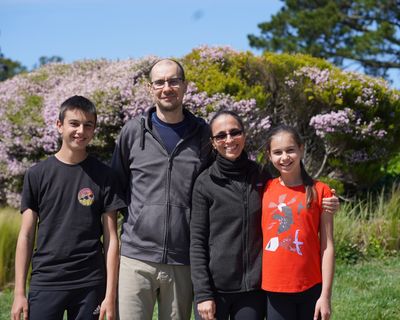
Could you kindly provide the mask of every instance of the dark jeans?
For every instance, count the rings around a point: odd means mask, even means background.
[[[216,313],[215,318],[219,320],[260,320],[264,319],[265,313],[265,302],[266,304],[265,292],[261,290],[254,291],[239,293],[217,293],[215,298],[216,308]],[[201,318],[198,314],[196,304],[195,309],[195,319],[200,320]]]
[[[305,291],[297,293],[287,293],[267,292],[267,320],[313,320],[316,302],[320,296],[322,288],[322,284],[318,284]]]
[[[68,320],[85,320],[98,319],[100,311],[100,307],[105,295],[105,286],[94,286],[96,287],[91,287],[67,290],[52,291],[36,290],[29,292],[29,320],[62,320],[64,312],[67,311]]]

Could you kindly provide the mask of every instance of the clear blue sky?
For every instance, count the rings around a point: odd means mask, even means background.
[[[228,45],[237,50],[251,50],[248,44],[247,35],[251,33],[259,34],[258,23],[268,20],[272,14],[276,13],[282,5],[281,1],[277,0],[113,0],[0,0],[0,48],[4,56],[20,62],[31,69],[40,56],[60,56],[67,62],[88,58],[103,58],[112,59],[140,58],[148,55],[181,57],[200,45]]]
[[[0,0],[0,49],[4,56],[20,62],[31,70],[41,56],[59,56],[69,63],[77,60],[94,58],[120,59],[144,57],[148,55],[155,55],[161,57],[181,57],[200,45],[228,45],[237,50],[250,50],[257,54],[261,52],[249,48],[247,34],[259,34],[258,23],[266,21],[282,7],[282,1],[275,0],[107,0]],[[400,73],[392,71],[390,76],[394,81],[393,87],[400,88]]]

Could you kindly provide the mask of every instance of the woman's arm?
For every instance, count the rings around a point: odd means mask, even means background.
[[[209,234],[210,230],[209,211],[209,202],[207,196],[204,194],[201,181],[197,180],[193,189],[191,214],[190,229],[191,240],[190,251],[191,275],[194,288],[195,300],[200,316],[204,319],[214,319],[215,307],[214,296],[209,277],[210,272],[209,267]]]

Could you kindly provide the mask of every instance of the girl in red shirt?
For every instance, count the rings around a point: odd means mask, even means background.
[[[327,185],[312,179],[305,170],[302,160],[304,153],[304,145],[295,129],[288,126],[280,126],[271,130],[267,140],[267,150],[270,161],[279,172],[280,176],[267,182],[263,197],[262,214],[263,247],[262,270],[262,288],[267,291],[267,306],[268,320],[305,320],[316,319],[329,320],[331,311],[331,294],[334,271],[333,215],[323,211],[321,198],[333,196]]]

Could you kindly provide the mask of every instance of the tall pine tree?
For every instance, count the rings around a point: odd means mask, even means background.
[[[248,35],[249,42],[251,47],[275,52],[305,53],[313,56],[327,59],[340,66],[353,62],[362,66],[365,72],[372,75],[387,77],[389,69],[400,69],[400,0],[394,0],[286,0],[281,10],[268,21],[259,24],[261,35]]]

